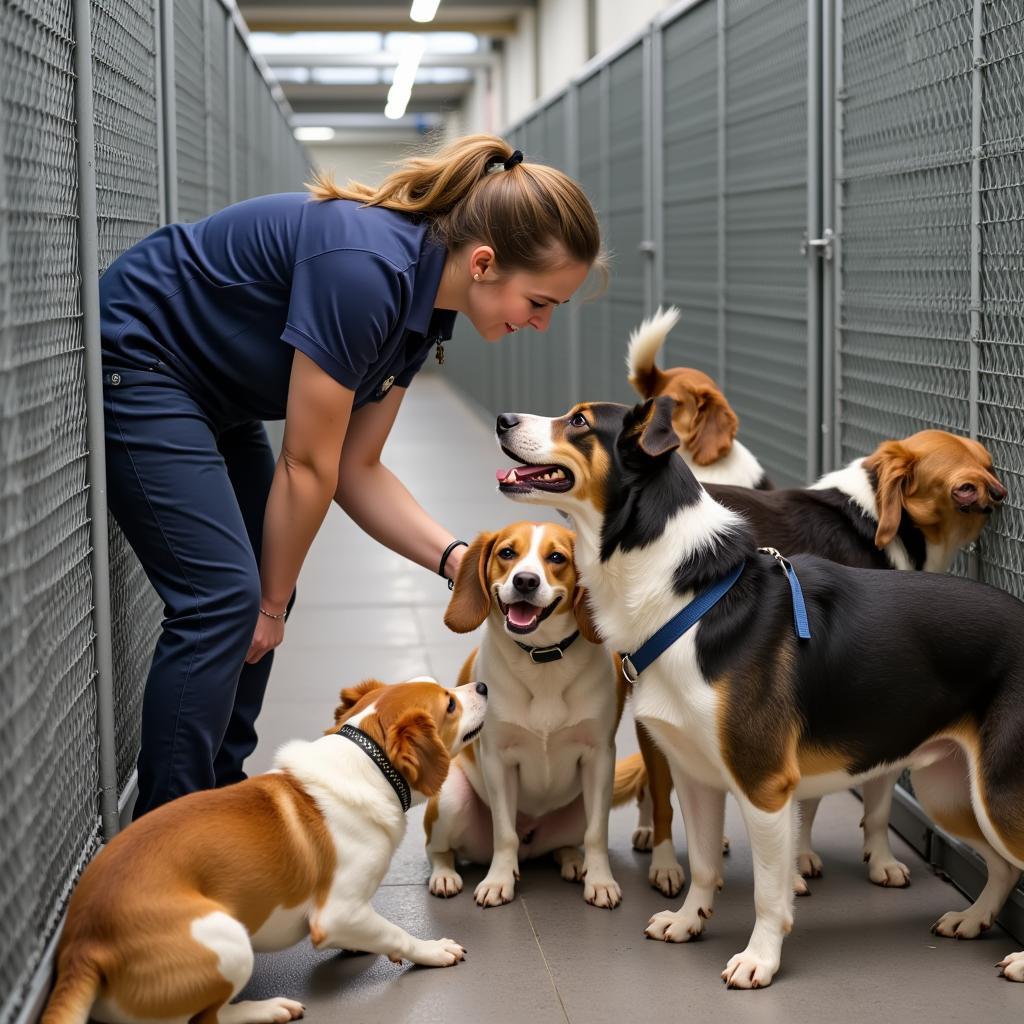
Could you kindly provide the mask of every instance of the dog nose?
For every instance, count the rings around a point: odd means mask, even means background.
[[[998,483],[994,482],[989,484],[988,489],[990,497],[995,503],[1001,503],[1007,496],[1008,492],[1006,488]]]
[[[519,419],[515,414],[507,413],[498,414],[496,426],[496,432],[500,435],[515,427],[519,423]]]
[[[477,693],[486,698],[487,697],[488,689],[486,684],[482,682],[477,682],[475,685],[475,689]]]
[[[539,587],[540,583],[539,575],[532,573],[523,572],[513,575],[513,586],[521,593],[531,593]]]

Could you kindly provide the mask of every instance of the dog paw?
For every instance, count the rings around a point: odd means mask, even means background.
[[[992,915],[979,914],[973,907],[965,911],[955,912],[948,912],[935,922],[931,929],[932,933],[945,937],[961,939],[973,939],[991,928],[993,921]]]
[[[463,888],[463,879],[454,869],[446,868],[440,868],[433,871],[429,880],[429,891],[434,895],[441,898],[450,898],[461,892]]]
[[[466,957],[466,950],[459,944],[453,940],[446,938],[436,940],[430,940],[422,942],[412,958],[413,962],[424,966],[449,967]]]
[[[561,878],[566,881],[578,883],[583,881],[586,873],[583,855],[577,853],[575,856],[569,855],[562,858],[559,864]]]
[[[649,852],[653,846],[653,828],[645,826],[638,826],[634,831],[632,837],[632,846],[634,850],[641,852]]]
[[[1012,981],[1019,982],[1024,982],[1024,952],[1016,952],[1010,954],[997,964],[995,965],[1000,968],[1002,976]]]
[[[682,890],[685,883],[685,874],[682,866],[677,863],[669,866],[651,864],[648,876],[651,886],[658,890],[666,896],[675,898]]]
[[[677,912],[671,911],[662,911],[650,918],[644,934],[649,938],[667,942],[680,943],[691,941],[702,933],[704,926],[704,921],[712,915],[712,908],[700,908],[694,913],[684,908]]]
[[[228,1024],[283,1024],[304,1017],[305,1007],[299,1002],[282,997],[276,997],[259,1001],[243,1001],[222,1007],[218,1016],[219,1020]]]
[[[747,951],[734,955],[728,962],[721,975],[728,988],[753,989],[766,987],[771,984],[779,965],[778,959],[770,960]]]
[[[803,875],[798,872],[794,874],[792,885],[795,896],[809,896],[811,891]]]
[[[622,898],[621,889],[617,882],[611,877],[603,878],[592,878],[588,876],[585,880],[584,891],[584,898],[587,903],[600,908],[613,909],[620,903]]]
[[[511,902],[514,896],[515,884],[515,875],[493,876],[489,874],[477,886],[474,892],[474,897],[478,905],[485,907],[495,907]]]
[[[805,850],[798,853],[797,862],[797,868],[800,875],[804,878],[813,878],[822,877],[822,873],[823,863],[820,857],[812,850]]]
[[[890,855],[888,858],[872,856],[869,852],[865,852],[865,859],[869,867],[869,877],[872,882],[880,886],[886,887],[903,888],[910,885],[910,870],[907,866]]]

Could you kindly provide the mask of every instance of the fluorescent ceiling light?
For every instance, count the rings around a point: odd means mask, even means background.
[[[400,51],[406,44],[410,36],[417,36],[424,41],[426,54],[465,54],[478,52],[480,48],[480,38],[471,32],[439,32],[435,31],[414,33],[413,32],[387,32],[383,39],[383,49],[391,52]]]
[[[291,33],[255,32],[248,36],[252,49],[261,54],[292,54],[332,52],[349,54],[378,52],[382,47],[382,34],[377,32],[299,32]]]
[[[410,19],[414,21],[423,23],[432,21],[439,6],[440,0],[413,0],[410,12]]]
[[[324,142],[332,140],[335,134],[335,129],[328,127],[310,126],[308,127],[296,127],[294,130],[294,136],[298,142]]]
[[[398,65],[395,69],[392,84],[388,94],[385,116],[391,119],[398,119],[404,114],[415,81],[417,70],[425,48],[425,41],[420,37],[414,34],[409,36],[404,45]]]

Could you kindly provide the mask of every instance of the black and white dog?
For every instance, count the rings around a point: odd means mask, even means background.
[[[928,573],[894,573],[844,567],[810,555],[793,558],[814,635],[808,641],[796,638],[790,582],[772,556],[757,553],[744,517],[711,499],[678,455],[670,399],[660,398],[632,408],[608,403],[578,405],[558,419],[502,413],[496,428],[502,450],[521,465],[498,488],[516,500],[556,507],[572,517],[577,533],[576,558],[599,632],[614,649],[633,653],[695,597],[743,566],[733,587],[637,678],[634,711],[667,756],[686,824],[692,883],[680,911],[655,914],[646,934],[680,942],[700,933],[711,910],[721,868],[722,792],[734,794],[748,830],[753,853],[756,920],[747,948],[730,959],[721,976],[732,987],[768,986],[779,968],[783,936],[792,928],[795,801],[847,788],[898,768],[912,768],[916,796],[938,823],[973,846],[987,862],[989,882],[967,911],[947,913],[937,924],[939,933],[972,939],[991,924],[1024,867],[1024,605],[1001,591],[963,579]],[[1006,978],[1024,982],[1024,952],[1011,954],[999,964]]]

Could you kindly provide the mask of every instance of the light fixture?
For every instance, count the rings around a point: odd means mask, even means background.
[[[413,0],[410,12],[410,19],[416,22],[425,23],[433,20],[439,6],[440,0]]]
[[[335,135],[334,129],[330,127],[312,126],[303,126],[294,128],[294,136],[298,142],[324,142],[332,140]]]
[[[425,48],[425,42],[421,35],[411,35],[404,43],[398,65],[395,70],[384,113],[390,119],[397,119],[403,117],[415,81],[417,70]]]

